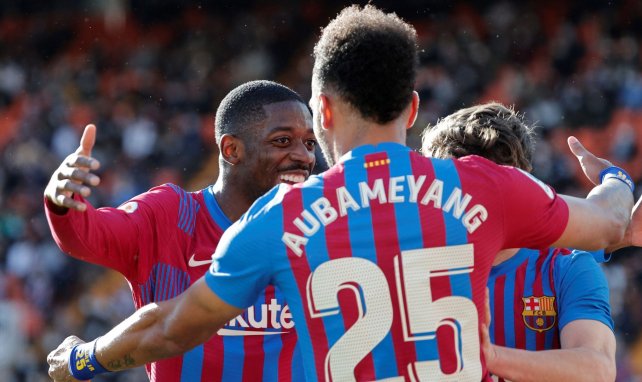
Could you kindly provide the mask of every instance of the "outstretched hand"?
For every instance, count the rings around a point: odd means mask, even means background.
[[[55,382],[72,382],[77,381],[70,373],[68,364],[70,357],[70,352],[74,346],[85,342],[75,336],[69,336],[54,350],[49,353],[47,360],[49,367],[48,373],[51,379]]]
[[[82,212],[86,210],[86,204],[73,199],[73,194],[76,193],[87,198],[91,193],[91,187],[97,186],[100,182],[100,177],[90,172],[99,169],[100,164],[91,154],[96,138],[96,125],[90,124],[85,127],[78,149],[67,157],[53,174],[45,190],[44,195],[50,202],[59,207],[62,212],[69,208]]]
[[[586,177],[595,185],[599,185],[600,183],[599,175],[602,170],[613,165],[608,160],[597,157],[585,148],[576,137],[570,136],[567,140],[567,142],[571,151],[577,158]]]

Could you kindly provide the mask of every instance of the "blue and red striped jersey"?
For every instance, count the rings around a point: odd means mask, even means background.
[[[227,303],[239,307],[247,307],[267,284],[275,285],[283,292],[294,317],[307,380],[371,380],[401,376],[411,380],[426,380],[449,376],[458,380],[478,381],[487,377],[479,346],[478,326],[482,316],[486,281],[495,255],[500,249],[520,246],[547,247],[561,235],[568,219],[568,207],[548,187],[514,168],[502,167],[480,157],[446,160],[426,158],[399,144],[386,143],[375,146],[362,146],[345,155],[338,165],[298,186],[280,185],[258,200],[243,217],[224,234],[214,256],[214,263],[205,277],[210,288]]]
[[[560,330],[569,322],[580,319],[597,320],[613,330],[613,322],[610,315],[609,292],[606,279],[591,253],[552,248],[543,250],[520,249],[515,256],[493,267],[488,280],[492,321],[490,328],[491,341],[498,345],[528,350],[560,349]]]
[[[170,184],[153,188],[116,208],[90,208],[84,213],[70,211],[64,215],[57,215],[46,209],[55,240],[64,251],[77,258],[117,270],[124,275],[130,284],[136,309],[151,302],[163,301],[177,296],[206,273],[222,234],[231,224],[220,208],[210,187],[198,192],[189,192]],[[304,378],[292,315],[281,293],[271,285],[258,293],[245,313],[231,321],[215,336],[182,356],[161,360],[145,366],[152,382],[236,381],[298,381]]]

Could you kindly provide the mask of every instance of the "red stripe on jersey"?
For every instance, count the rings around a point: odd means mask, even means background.
[[[205,382],[218,381],[222,380],[222,376],[224,360],[224,355],[223,336],[215,335],[203,345],[204,358],[201,376],[201,382]]]
[[[446,243],[446,229],[442,210],[434,207],[432,204],[425,205],[421,203],[417,203],[419,211],[424,248],[444,246]],[[457,370],[456,343],[453,330],[447,325],[438,327],[436,335],[438,352],[442,371],[446,374],[451,374]],[[425,175],[425,181],[421,186],[417,196],[419,200],[423,196],[430,186],[435,177],[434,170],[430,161],[425,161],[423,157],[411,155],[411,163],[413,174],[418,174]],[[452,290],[449,277],[432,277],[430,281],[433,301],[452,295]]]
[[[279,355],[278,366],[278,375],[277,377],[279,381],[292,381],[292,361],[294,352],[297,342],[297,337],[294,335],[281,335],[282,343],[282,347],[281,351]]]
[[[345,257],[351,257],[352,253],[348,218],[339,216],[332,224],[327,225],[325,229],[326,245],[329,258],[332,260]],[[338,300],[344,323],[344,327],[346,332],[360,319],[357,302],[358,297],[350,290],[344,289],[338,292]],[[333,171],[324,173],[324,196],[329,200],[331,205],[338,206],[337,194],[335,190],[340,187],[345,186],[345,176],[343,172],[342,166]],[[360,379],[375,380],[374,363],[371,352],[369,354],[360,361],[355,368],[354,372]]]
[[[504,298],[506,275],[501,275],[495,279],[494,294],[494,301],[493,312],[494,340],[495,344],[502,346],[506,345],[505,335],[504,308],[505,307]]]
[[[400,254],[394,205],[390,203],[381,203],[376,199],[370,201],[373,233],[378,266],[384,272],[389,286],[395,288],[396,284],[394,262],[394,257]],[[393,314],[393,324],[391,328],[391,332],[397,367],[400,373],[407,374],[407,364],[416,361],[416,351],[413,343],[404,341],[397,293],[391,293]],[[374,162],[375,166],[367,167],[368,181],[369,186],[372,187],[376,179],[390,179],[389,166],[384,163],[387,159],[387,153],[377,153],[365,156],[365,164]],[[378,160],[380,164],[376,165]]]
[[[418,202],[417,205],[418,207],[424,248],[438,247],[445,245],[445,227],[442,209],[434,208],[431,204],[425,205]],[[426,192],[435,176],[433,167],[431,166],[431,162],[427,161],[423,157],[411,155],[411,165],[413,174],[420,174],[426,176],[424,181],[417,196],[419,202]]]
[[[555,286],[554,271],[557,256],[562,255],[567,255],[571,253],[569,250],[563,249],[555,249],[554,253],[551,257],[549,268],[549,283],[552,294],[556,297],[553,303],[553,306],[558,315],[559,315],[558,300]],[[552,349],[561,349],[559,327],[559,322],[556,322],[556,324],[552,330],[556,330],[556,334],[553,336]],[[559,316],[555,318],[558,320]]]
[[[523,305],[523,300],[522,300],[524,289],[524,285],[526,270],[528,264],[528,260],[526,260],[518,267],[515,275],[513,307],[515,307],[513,312],[514,316],[515,347],[518,349],[526,349],[525,331],[526,329],[523,319],[522,313]]]
[[[542,269],[543,263],[546,258],[547,250],[542,250],[536,262],[535,277],[533,285],[533,292],[534,296],[539,297],[544,296],[543,288]],[[535,335],[536,335],[536,350],[545,350],[545,345],[546,333],[537,331]]]
[[[328,342],[323,322],[321,318],[312,318],[308,309],[306,309],[308,296],[307,289],[307,281],[311,273],[310,266],[307,257],[305,245],[301,248],[303,252],[301,256],[297,256],[290,248],[286,246],[287,256],[302,300],[306,321],[306,325],[308,329],[313,349],[318,380],[325,380],[325,359],[328,353]],[[299,229],[294,225],[294,221],[300,212],[304,210],[303,203],[302,192],[300,188],[294,187],[292,191],[287,194],[282,203],[283,219],[283,232],[299,232]],[[281,372],[281,360],[280,358],[279,373]],[[284,342],[284,347],[283,352],[287,351]]]
[[[244,356],[242,380],[245,382],[261,381],[263,378],[263,368],[265,356],[263,348],[264,336],[260,335],[253,336],[245,336],[243,340],[244,342]]]
[[[437,345],[440,363],[442,371],[446,374],[451,374],[457,370],[456,343],[454,336],[454,332],[450,330],[443,330],[448,327],[444,325],[438,328],[436,335]],[[433,301],[452,295],[452,291],[449,277],[432,277],[430,280],[430,285],[432,293],[432,297]]]

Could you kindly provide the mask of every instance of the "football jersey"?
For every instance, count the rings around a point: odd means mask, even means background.
[[[131,286],[135,307],[139,308],[149,303],[167,300],[179,295],[204,274],[212,261],[211,257],[223,233],[231,224],[220,208],[210,187],[197,192],[188,192],[174,185],[169,184],[156,187],[130,200],[117,208],[94,208],[89,205],[85,213],[69,210],[65,215],[56,215],[46,208],[47,215],[54,238],[62,250],[79,259],[117,270],[125,276]],[[303,376],[300,354],[296,348],[296,338],[292,316],[280,292],[270,285],[259,293],[243,314],[231,321],[207,342],[180,356],[162,360],[146,365],[150,380],[159,382],[230,381],[278,381],[301,380]]]
[[[472,156],[457,160],[426,158],[404,146],[394,143],[384,143],[377,146],[361,146],[342,157],[340,162],[324,173],[295,186],[282,185],[257,200],[247,213],[224,234],[205,279],[210,288],[227,303],[239,307],[249,306],[266,285],[273,284],[283,292],[293,314],[308,380],[368,380],[401,377],[407,380],[438,380],[477,381],[488,378],[480,350],[478,331],[482,316],[486,283],[495,254],[503,248],[548,246],[561,235],[568,219],[568,207],[552,190],[527,174],[513,168],[500,166],[480,157]]]
[[[492,321],[489,329],[492,342],[498,345],[527,350],[560,349],[560,330],[567,324],[575,320],[584,319],[599,321],[613,330],[613,323],[610,312],[608,285],[605,276],[593,257],[598,254],[560,249],[548,249],[542,250],[520,249],[515,256],[493,267],[488,280]]]

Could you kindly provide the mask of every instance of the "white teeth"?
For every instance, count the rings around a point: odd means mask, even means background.
[[[300,183],[305,181],[305,177],[301,175],[288,174],[284,174],[280,176],[280,180],[283,181],[293,183]]]

